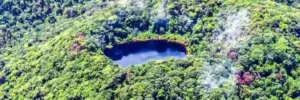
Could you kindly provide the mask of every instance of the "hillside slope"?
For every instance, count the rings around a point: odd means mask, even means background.
[[[201,99],[225,99],[233,100],[256,99],[287,100],[300,99],[300,16],[299,2],[290,2],[278,0],[185,0],[66,0],[0,0],[0,57],[0,99],[71,99],[128,100],[159,99],[163,100],[184,99],[190,100]],[[185,44],[188,52],[188,57],[184,59],[170,59],[162,61],[151,61],[145,64],[133,66],[123,69],[103,54],[104,48],[126,42],[147,39],[167,39]]]

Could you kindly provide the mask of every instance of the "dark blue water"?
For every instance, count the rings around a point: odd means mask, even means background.
[[[150,41],[145,41],[131,42],[123,44],[113,46],[113,48],[108,48],[104,50],[105,55],[112,59],[115,63],[125,68],[131,65],[143,64],[146,63],[151,60],[164,60],[168,58],[173,58],[178,59],[185,58],[186,56],[186,50],[183,44],[178,43],[174,42],[170,42],[165,40],[148,40]]]

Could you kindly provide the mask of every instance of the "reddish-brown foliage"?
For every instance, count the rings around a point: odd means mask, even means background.
[[[76,34],[76,38],[85,39],[85,34],[81,32],[80,32]]]
[[[81,43],[75,42],[74,43],[73,42],[69,48],[70,51],[74,51],[79,52],[82,48],[83,47],[79,44]]]
[[[276,75],[276,79],[281,80],[279,81],[283,80],[282,75],[281,73],[277,73]]]
[[[277,78],[282,85],[285,83],[285,80],[281,72],[277,73],[276,74],[276,80]]]
[[[251,72],[242,72],[240,71],[236,73],[235,78],[238,85],[250,85],[253,81],[253,76],[249,73]]]
[[[238,59],[237,49],[231,48],[229,52],[227,53],[227,57],[231,59],[233,61],[237,61]]]
[[[78,52],[82,50],[82,47],[78,40],[77,40],[71,44],[69,48],[70,51],[74,51]],[[82,39],[81,40],[85,39],[85,34],[81,32],[78,33],[74,36],[78,39]]]

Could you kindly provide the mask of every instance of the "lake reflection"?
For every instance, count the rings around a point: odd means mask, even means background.
[[[182,44],[174,42],[170,42],[165,40],[150,40],[146,41],[132,42],[114,46],[114,47],[109,49],[105,49],[105,55],[112,59],[117,64],[125,68],[131,65],[143,64],[146,63],[151,60],[164,60],[168,58],[173,58],[178,59],[187,57],[186,56],[186,52],[185,48]]]
[[[149,50],[145,50],[130,54],[126,56],[123,56],[120,60],[116,60],[115,63],[120,65],[124,67],[126,67],[130,65],[144,64],[145,63],[151,60],[164,60],[171,57],[177,59],[183,58],[187,55],[185,53],[172,49],[168,49],[164,52],[160,52],[152,50],[153,51]]]

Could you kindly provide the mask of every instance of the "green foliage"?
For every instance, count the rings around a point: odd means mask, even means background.
[[[215,99],[233,100],[242,99],[256,99],[285,100],[299,99],[300,91],[299,77],[300,73],[300,44],[299,40],[300,32],[299,2],[292,2],[288,0],[263,1],[259,0],[187,0],[162,0],[143,1],[139,4],[129,3],[125,5],[117,2],[109,3],[105,0],[6,0],[0,1],[0,99],[93,99],[106,100],[110,99],[131,100],[154,99],[168,100],[182,99],[193,100],[202,99],[206,100]],[[242,70],[261,74],[261,79],[255,79],[250,86],[240,86],[240,92],[232,79],[221,87],[208,89],[202,82],[203,73],[202,69],[205,59],[212,62],[216,59],[210,55],[219,56],[214,52],[219,49],[212,44],[212,38],[220,26],[217,20],[223,12],[229,12],[234,8],[238,10],[244,8],[249,9],[251,19],[247,31],[250,38],[237,47],[238,60],[232,64]],[[162,38],[184,43],[188,49],[188,58],[179,60],[171,59],[160,61],[151,61],[142,65],[131,66],[126,69],[121,68],[103,55],[103,49],[120,43],[137,40],[156,39]],[[82,48],[77,51],[69,49],[75,43]],[[78,32],[83,32],[84,38],[75,37]],[[282,79],[277,78],[280,73]],[[166,16],[158,16],[161,14]]]

